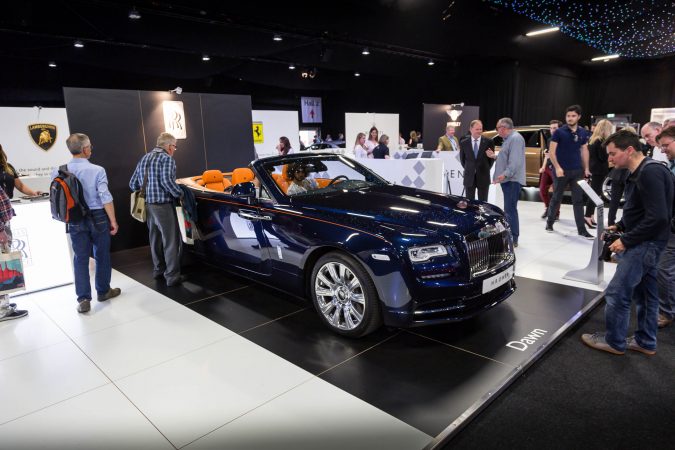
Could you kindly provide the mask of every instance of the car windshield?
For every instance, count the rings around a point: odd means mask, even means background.
[[[290,158],[283,161],[264,163],[263,168],[270,174],[279,188],[288,196],[300,196],[323,195],[332,191],[355,190],[377,185],[387,185],[386,181],[367,168],[352,160],[339,155],[318,155],[314,157]]]

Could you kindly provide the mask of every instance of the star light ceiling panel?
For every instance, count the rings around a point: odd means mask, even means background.
[[[636,58],[651,58],[675,54],[675,7],[671,0],[594,1],[590,2],[571,0],[538,1],[534,0],[485,0],[489,3],[505,7],[519,14],[541,23],[560,27],[560,31],[607,54],[617,54],[623,57]]]

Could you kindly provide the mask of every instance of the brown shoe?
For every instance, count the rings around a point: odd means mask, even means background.
[[[77,308],[78,313],[84,313],[89,312],[91,308],[90,304],[90,300],[84,300],[80,301]]]
[[[97,300],[100,302],[106,301],[110,299],[120,295],[122,289],[118,288],[110,288],[105,294],[99,295],[98,294]]]
[[[592,334],[582,334],[581,339],[583,343],[594,349],[604,351],[612,354],[619,355],[624,355],[625,352],[616,350],[608,344],[605,340],[605,334],[603,333],[597,332]]]
[[[638,344],[634,336],[631,336],[626,339],[627,345],[627,349],[635,351],[640,352],[647,355],[652,356],[656,354],[656,350],[650,350],[646,349]]]
[[[657,324],[658,322],[658,328],[664,328],[668,326],[673,323],[674,319],[669,319],[665,316],[659,312]]]

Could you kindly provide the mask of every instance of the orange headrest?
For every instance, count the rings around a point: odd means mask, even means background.
[[[255,176],[252,170],[248,168],[237,168],[233,170],[231,178],[232,180],[232,186],[240,183],[252,181],[255,177]]]
[[[204,184],[215,183],[221,183],[223,180],[223,175],[221,171],[219,170],[206,170],[203,174],[202,176],[202,180]]]

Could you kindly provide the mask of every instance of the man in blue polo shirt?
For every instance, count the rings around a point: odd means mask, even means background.
[[[556,212],[560,206],[565,188],[569,183],[572,194],[573,208],[578,234],[588,239],[595,239],[586,229],[583,212],[583,191],[576,182],[590,176],[589,165],[589,154],[587,145],[590,135],[588,131],[578,125],[581,115],[581,109],[579,105],[572,105],[566,109],[566,124],[555,131],[551,139],[549,150],[549,157],[555,168],[556,182],[553,197],[550,202],[548,212],[546,231],[553,232],[553,228]]]

